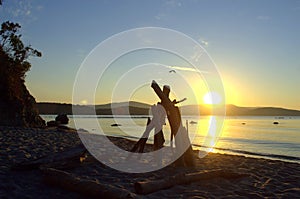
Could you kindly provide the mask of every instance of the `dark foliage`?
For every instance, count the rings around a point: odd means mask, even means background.
[[[5,70],[9,73],[7,74],[13,75],[17,78],[25,79],[25,73],[30,69],[31,65],[27,60],[31,56],[35,56],[40,57],[43,55],[39,51],[34,49],[30,46],[25,46],[22,41],[21,38],[22,35],[18,33],[21,26],[17,23],[7,21],[2,23],[0,33],[0,45],[1,61],[5,60],[11,64],[7,65],[2,65],[1,63],[1,68],[6,66]]]
[[[0,125],[11,126],[22,126],[39,127],[44,126],[44,122],[41,117],[40,117],[36,108],[36,104],[35,99],[31,96],[24,83],[25,73],[30,69],[31,65],[27,60],[31,56],[36,56],[40,57],[41,53],[30,46],[25,46],[21,40],[21,35],[17,33],[21,27],[18,23],[13,23],[9,21],[2,23],[0,33]]]

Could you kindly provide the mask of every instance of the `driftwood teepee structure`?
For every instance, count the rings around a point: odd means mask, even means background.
[[[182,123],[181,116],[179,109],[175,104],[176,104],[176,100],[172,101],[169,99],[170,87],[166,85],[164,86],[162,91],[161,89],[157,83],[153,80],[151,86],[156,94],[161,99],[161,103],[162,105],[165,109],[167,113],[168,120],[171,128],[171,140],[173,136],[175,139],[176,151],[179,156],[178,161],[177,159],[176,164],[179,166],[193,166],[195,165],[193,152],[190,141],[188,135],[187,130],[183,127]]]

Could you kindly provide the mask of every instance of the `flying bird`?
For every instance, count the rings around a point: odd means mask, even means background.
[[[170,70],[169,73],[176,73],[176,71],[174,70]]]

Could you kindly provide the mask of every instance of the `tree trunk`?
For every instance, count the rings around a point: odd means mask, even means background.
[[[153,80],[151,86],[154,90],[155,92],[161,100],[161,102],[167,113],[167,115],[169,122],[171,130],[171,138],[173,137],[175,138],[175,142],[176,148],[177,153],[182,154],[179,158],[176,163],[179,166],[195,166],[194,160],[194,156],[190,141],[186,129],[182,126],[181,115],[179,109],[169,98],[170,89],[168,86],[164,86],[162,91],[158,84]]]

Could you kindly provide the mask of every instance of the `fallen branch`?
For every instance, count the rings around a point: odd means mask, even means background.
[[[32,161],[28,161],[20,163],[17,164],[11,167],[12,170],[30,170],[37,169],[42,166],[46,166],[51,167],[51,165],[55,165],[59,166],[66,165],[69,167],[72,165],[76,165],[80,163],[80,158],[84,156],[87,151],[88,150],[84,147],[85,146],[81,144],[61,152],[55,153],[48,156],[45,156],[38,159]]]
[[[79,193],[87,197],[98,198],[135,198],[136,196],[135,194],[125,189],[120,188],[110,185],[100,183],[96,181],[91,180],[81,179],[70,174],[70,173],[59,170],[58,170],[51,168],[46,168],[42,170],[44,174],[45,174],[43,179],[45,183],[52,186],[56,186],[67,190],[70,191]]]
[[[163,179],[152,181],[136,182],[134,185],[136,193],[141,194],[147,194],[172,187],[176,185],[188,184],[194,182],[202,180],[206,180],[214,178],[219,178],[232,179],[244,177],[249,176],[246,174],[242,174],[229,171],[225,171],[220,169],[220,170],[205,171],[187,174],[183,173],[168,177]]]

